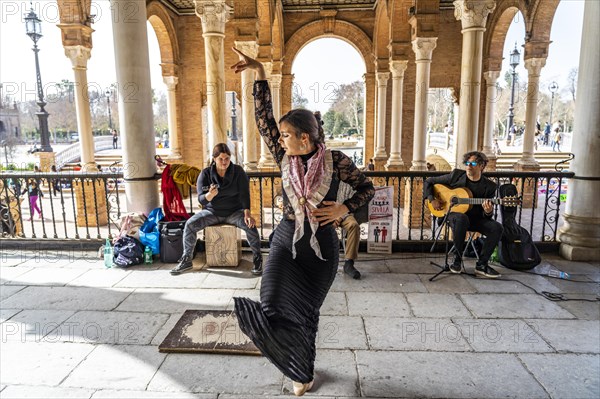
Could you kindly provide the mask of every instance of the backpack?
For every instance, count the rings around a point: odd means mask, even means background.
[[[516,222],[515,217],[517,211],[517,207],[512,207],[502,206],[501,209],[503,229],[502,237],[498,247],[498,254],[500,263],[505,267],[516,270],[528,270],[533,268],[541,262],[541,257],[539,252],[534,244],[530,233]],[[505,184],[499,187],[500,198],[508,196],[517,196],[517,188],[512,184]]]
[[[119,238],[118,238],[114,245],[114,254],[113,263],[120,267],[126,267],[143,263],[144,246],[140,241],[130,236],[125,235]]]

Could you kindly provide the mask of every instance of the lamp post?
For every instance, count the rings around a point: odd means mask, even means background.
[[[39,50],[37,44],[38,40],[42,37],[41,30],[41,20],[37,17],[32,4],[29,12],[25,17],[26,31],[27,35],[31,38],[34,43],[33,49],[35,56],[36,75],[37,83],[37,91],[38,99],[37,104],[41,109],[35,114],[38,116],[39,122],[41,147],[40,151],[45,152],[53,152],[49,139],[48,118],[49,115],[45,109],[46,102],[44,101],[44,97],[38,57]]]
[[[507,129],[508,129],[507,133],[510,132],[513,125],[514,117],[514,98],[516,75],[516,68],[520,62],[520,53],[517,48],[517,44],[515,42],[515,48],[511,51],[510,56],[510,65],[512,68],[512,78],[511,93],[509,109],[508,118]]]
[[[232,141],[236,141],[238,140],[236,132],[236,122],[237,118],[236,113],[236,95],[235,91],[232,91],[231,95],[232,99],[231,120],[232,120],[231,139]]]
[[[551,93],[550,115],[549,120],[550,118],[550,125],[554,124],[553,123],[553,105],[555,93],[558,91],[559,87],[557,83],[557,82],[554,81],[550,83],[549,87],[548,87]]]
[[[105,96],[107,101],[108,117],[108,123],[109,129],[112,133],[113,126],[112,122],[112,118],[110,104],[110,97],[112,93],[110,89],[106,88],[108,89],[105,92]]]

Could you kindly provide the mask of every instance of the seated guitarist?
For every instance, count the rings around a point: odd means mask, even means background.
[[[487,264],[489,259],[500,240],[503,229],[502,224],[492,219],[493,205],[490,200],[485,200],[482,205],[474,205],[465,213],[450,212],[447,220],[453,232],[454,245],[456,249],[454,260],[450,267],[450,272],[459,273],[463,270],[462,259],[467,231],[475,231],[485,235],[484,245],[475,269],[475,275],[491,278],[496,278],[501,275]],[[480,152],[473,151],[464,154],[463,161],[466,166],[466,170],[456,169],[446,175],[428,178],[424,183],[424,197],[430,201],[433,208],[437,210],[443,209],[443,204],[439,200],[434,198],[433,184],[444,184],[453,189],[460,187],[466,188],[471,191],[473,198],[494,198],[497,185],[487,178],[481,175],[488,161],[486,155]]]

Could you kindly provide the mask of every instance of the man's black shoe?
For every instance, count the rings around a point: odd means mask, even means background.
[[[460,274],[462,271],[462,262],[460,258],[461,257],[456,256],[454,259],[453,263],[449,265],[449,271],[456,274]]]
[[[475,270],[475,274],[479,276],[481,276],[489,278],[497,278],[501,276],[502,275],[492,268],[486,263],[487,264],[477,264]]]
[[[253,267],[251,271],[252,275],[261,275],[262,273],[262,255],[260,254],[256,254],[253,258]]]
[[[193,267],[192,258],[190,255],[183,255],[180,259],[178,265],[170,271],[171,276],[172,275],[178,275],[192,268]]]
[[[354,266],[354,260],[349,259],[345,261],[344,266],[343,268],[345,273],[351,277],[357,280],[361,278],[361,274]]]

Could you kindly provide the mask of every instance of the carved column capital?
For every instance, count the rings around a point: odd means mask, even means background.
[[[201,19],[202,25],[203,35],[217,35],[224,36],[225,32],[225,23],[230,20],[230,15],[233,9],[223,0],[194,0],[196,15]]]
[[[281,86],[282,80],[282,74],[272,74],[271,77],[270,82],[273,87],[273,88],[277,88]]]
[[[496,6],[495,0],[457,0],[453,2],[455,8],[454,15],[456,19],[461,21],[462,27],[464,29],[478,28],[485,29],[487,18],[487,16],[495,10]]]
[[[168,91],[172,91],[175,90],[178,83],[178,77],[174,76],[163,76],[163,81],[166,86]]]
[[[392,76],[392,78],[403,78],[408,65],[408,60],[391,60],[389,65]]]
[[[80,45],[74,46],[64,46],[65,54],[71,61],[74,69],[87,69],[87,62],[91,56],[91,49],[87,47]]]
[[[270,81],[273,68],[273,63],[269,61],[265,62],[261,62],[265,71],[266,76]]]
[[[488,71],[483,73],[483,75],[485,79],[488,86],[491,85],[496,85],[498,79],[500,75],[500,71]]]
[[[248,56],[252,58],[256,58],[258,54],[259,47],[256,41],[235,41],[234,44],[236,49],[237,49]]]
[[[525,59],[524,63],[529,75],[532,76],[540,76],[541,70],[545,65],[546,61],[546,58],[528,58],[530,59]]]
[[[430,62],[432,58],[432,51],[436,48],[437,44],[437,38],[417,37],[412,42],[412,48],[416,55],[416,62],[422,61],[426,61]]]
[[[387,86],[387,82],[390,76],[390,73],[388,72],[377,72],[376,75],[377,82],[379,87],[385,87]]]

